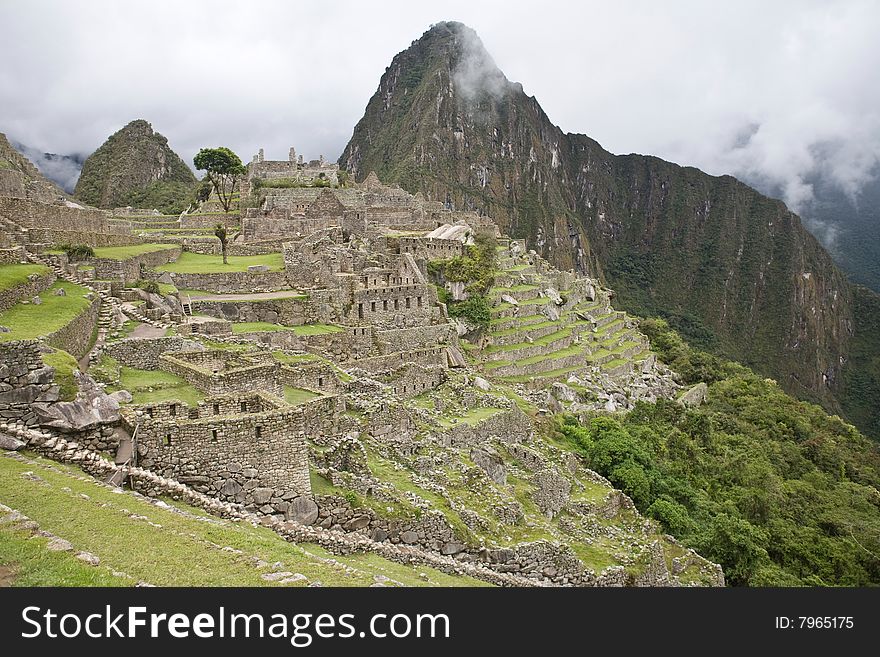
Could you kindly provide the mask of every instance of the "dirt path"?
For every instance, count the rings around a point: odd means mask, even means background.
[[[161,337],[165,335],[167,329],[155,327],[151,325],[143,323],[139,323],[130,334],[129,337],[136,338],[146,338]]]
[[[297,291],[289,290],[264,293],[232,294],[195,294],[191,295],[192,301],[206,300],[231,301],[266,300],[277,299],[301,296]]]
[[[15,579],[15,570],[8,566],[4,566],[0,565],[0,587],[11,587]]]

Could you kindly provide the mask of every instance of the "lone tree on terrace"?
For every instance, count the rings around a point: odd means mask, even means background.
[[[221,223],[217,223],[214,228],[214,235],[220,240],[222,259],[225,266],[227,263],[227,231],[225,226]]]
[[[225,211],[229,211],[231,199],[237,182],[241,176],[245,174],[246,170],[239,157],[232,151],[224,146],[216,148],[204,148],[199,151],[194,158],[194,163],[197,169],[207,171],[207,176]]]

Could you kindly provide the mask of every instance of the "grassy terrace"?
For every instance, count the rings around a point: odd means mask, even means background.
[[[239,334],[259,332],[274,332],[288,330],[288,328],[282,325],[265,322],[241,322],[232,324],[232,330],[234,334]]]
[[[79,370],[79,366],[75,358],[67,352],[59,349],[56,349],[50,352],[42,354],[42,359],[44,364],[55,369],[55,374],[54,381],[60,388],[59,393],[61,401],[71,401],[75,398],[78,391],[78,386],[74,377],[74,371]]]
[[[83,296],[89,291],[82,286],[62,281],[56,281],[52,286],[39,295],[42,302],[40,305],[19,303],[0,314],[0,325],[8,327],[11,331],[0,333],[0,341],[7,341],[29,339],[48,335],[64,327],[87,309],[91,302]],[[54,295],[57,289],[64,289],[65,296]]]
[[[221,255],[205,255],[188,252],[184,252],[175,262],[159,266],[156,271],[178,273],[212,273],[245,272],[250,265],[268,265],[270,271],[281,271],[284,266],[282,253],[274,253],[265,255],[249,256],[228,256],[228,263],[224,266]],[[171,245],[173,249],[175,245]]]
[[[258,561],[270,564],[281,562],[282,570],[300,573],[327,586],[368,586],[378,574],[409,586],[464,586],[487,585],[471,578],[449,575],[423,566],[405,566],[368,553],[338,556],[312,544],[290,544],[269,529],[207,516],[202,510],[167,500],[185,514],[157,507],[128,493],[116,492],[83,475],[82,471],[27,454],[24,460],[0,455],[0,501],[34,519],[40,527],[70,541],[78,549],[97,555],[101,563],[96,567],[87,566],[69,553],[47,552],[44,541],[0,525],[0,564],[10,571],[13,586],[84,586],[89,585],[132,586],[141,580],[158,586],[286,586],[260,578],[272,568],[260,567]],[[111,570],[121,571],[125,576],[113,577]],[[292,586],[305,586],[309,581],[300,581]]]
[[[139,404],[177,399],[192,406],[204,399],[204,394],[181,378],[171,373],[159,370],[144,370],[124,366],[120,367],[120,385],[107,390],[126,389],[132,394],[132,403]]]
[[[118,260],[123,260],[147,253],[173,249],[180,245],[170,244],[146,243],[148,244],[140,244],[124,246],[98,247],[94,249],[95,257],[100,258]]]
[[[321,395],[312,391],[287,385],[284,385],[284,398],[287,403],[291,405],[296,405],[304,403],[318,397],[321,397]]]
[[[0,265],[0,292],[20,285],[28,283],[28,276],[33,274],[42,275],[49,273],[50,269],[47,266],[35,264],[8,264],[4,265]]]

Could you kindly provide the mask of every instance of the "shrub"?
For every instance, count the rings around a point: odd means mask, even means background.
[[[489,305],[485,297],[481,296],[472,296],[464,301],[454,303],[449,309],[450,314],[454,317],[460,317],[466,319],[472,324],[480,328],[484,329],[488,327],[491,319],[491,314]]]
[[[142,279],[137,281],[135,287],[139,288],[149,293],[156,294],[160,294],[160,287],[157,281],[153,280],[146,280]]]
[[[78,262],[86,260],[95,256],[94,250],[91,246],[83,244],[77,244],[73,245],[69,244],[65,244],[60,247],[67,256],[69,262]]]

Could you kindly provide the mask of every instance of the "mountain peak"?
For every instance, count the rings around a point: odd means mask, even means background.
[[[167,138],[155,131],[150,123],[143,119],[135,119],[113,134],[91,155],[86,159],[75,192],[76,198],[83,202],[100,207],[110,208],[141,203],[156,204],[173,197],[174,201],[167,205],[169,209],[180,206],[187,191],[196,181],[193,172],[169,146]],[[174,185],[173,193],[156,187]]]

